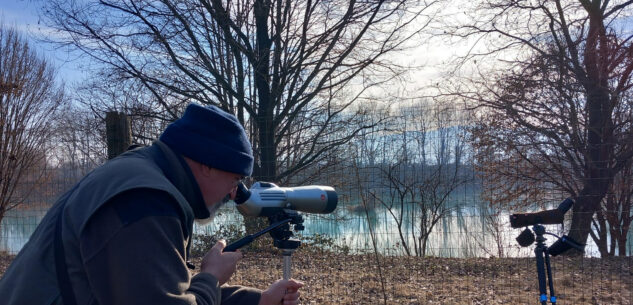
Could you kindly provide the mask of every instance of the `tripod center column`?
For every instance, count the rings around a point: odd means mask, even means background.
[[[291,255],[293,254],[294,250],[295,249],[283,249],[282,253],[283,257],[283,279],[286,280],[290,279],[292,276],[291,266],[292,264]]]

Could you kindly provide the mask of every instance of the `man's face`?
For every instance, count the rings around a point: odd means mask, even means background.
[[[201,165],[200,172],[200,177],[196,177],[204,200],[208,208],[213,208],[217,209],[223,203],[229,200],[233,200],[236,195],[237,187],[243,178],[241,175],[220,170]]]

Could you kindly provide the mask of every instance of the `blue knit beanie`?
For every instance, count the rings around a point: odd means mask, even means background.
[[[190,104],[181,118],[170,124],[161,135],[159,139],[176,152],[198,162],[217,169],[250,177],[253,167],[253,155],[252,148],[244,129],[234,115],[228,113],[215,106],[202,106],[194,104]]]

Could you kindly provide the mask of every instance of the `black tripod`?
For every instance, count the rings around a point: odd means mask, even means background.
[[[549,284],[550,296],[550,300],[551,304],[557,304],[557,298],[554,289],[553,278],[550,261],[550,256],[556,256],[572,248],[574,248],[580,251],[584,251],[584,245],[578,243],[566,235],[560,237],[552,233],[546,232],[544,226],[540,224],[534,224],[531,231],[527,227],[517,238],[518,243],[523,247],[531,246],[536,240],[536,247],[534,250],[535,255],[539,285],[539,300],[542,305],[547,305],[547,284]],[[554,236],[559,239],[548,248],[545,244],[545,234]]]
[[[546,277],[545,271],[547,271],[547,282],[549,283],[550,299],[551,304],[556,304],[557,299],[555,295],[552,272],[551,268],[549,248],[545,246],[545,239],[543,235],[547,233],[544,226],[537,224],[532,227],[532,229],[536,236],[536,247],[534,251],[536,257],[536,261],[540,295],[539,300],[542,305],[547,304]]]
[[[295,250],[301,245],[301,241],[293,238],[293,229],[296,231],[304,230],[303,221],[303,217],[294,210],[275,208],[262,212],[268,216],[270,225],[263,230],[251,235],[244,237],[233,243],[225,247],[224,251],[234,251],[248,244],[253,241],[258,237],[268,232],[274,240],[273,245],[282,251],[283,261],[283,279],[289,279],[292,277],[291,264],[291,257]]]
[[[549,281],[550,297],[550,302],[555,305],[557,301],[554,290],[553,283],[553,279],[550,262],[550,256],[556,256],[572,248],[574,248],[582,252],[584,251],[584,245],[578,243],[566,235],[560,237],[552,233],[546,232],[542,224],[563,224],[564,219],[564,215],[572,206],[574,202],[571,198],[567,198],[555,209],[548,210],[532,213],[517,213],[510,215],[510,223],[513,228],[528,227],[526,226],[533,225],[532,229],[534,233],[528,228],[525,228],[516,239],[519,244],[523,247],[529,247],[536,239],[537,245],[534,251],[535,252],[540,293],[539,300],[542,305],[547,304],[547,297],[546,285]],[[545,233],[559,238],[556,242],[549,247],[545,247]],[[546,279],[546,270],[547,272],[547,281]]]

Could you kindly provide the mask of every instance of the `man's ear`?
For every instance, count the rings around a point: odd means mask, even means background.
[[[194,176],[198,175],[198,174],[204,177],[208,177],[209,176],[211,172],[211,168],[203,164],[186,157],[184,157],[184,158],[186,162],[189,166],[191,170],[194,174]]]
[[[207,177],[211,176],[213,169],[210,167],[206,165],[199,163],[198,164],[199,168],[202,175],[206,177]]]

